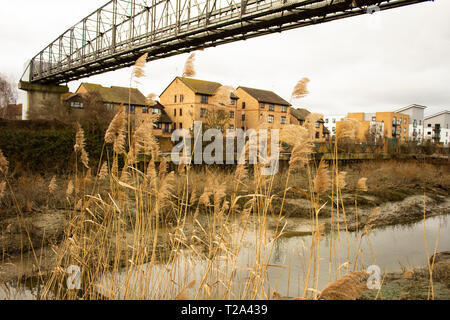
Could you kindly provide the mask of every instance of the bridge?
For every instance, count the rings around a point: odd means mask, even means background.
[[[112,0],[70,28],[31,59],[19,84],[19,88],[28,92],[28,105],[29,109],[45,101],[57,101],[60,95],[68,91],[68,87],[59,85],[75,80],[131,66],[143,53],[148,53],[148,61],[160,59],[171,56],[263,35],[349,17],[433,0]]]
[[[29,66],[29,79],[22,79],[33,83],[50,84],[60,84],[133,65],[137,58],[148,51],[148,60],[155,60],[200,49],[263,35],[367,13],[373,7],[374,11],[389,9],[430,0],[240,0],[112,0],[76,24],[61,35],[33,58]]]

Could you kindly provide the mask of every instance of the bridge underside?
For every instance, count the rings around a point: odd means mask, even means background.
[[[175,0],[176,4],[170,12],[169,0],[161,1],[152,0],[153,5],[137,7],[136,1],[127,1],[128,5],[133,4],[134,8],[127,7],[131,14],[119,24],[117,18],[119,16],[118,3],[126,0],[113,0],[61,36],[33,59],[30,64],[30,78],[22,80],[44,84],[58,84],[131,66],[140,55],[149,52],[148,60],[154,60],[223,44],[287,30],[326,22],[367,13],[372,7],[375,11],[384,10],[431,0],[337,0],[279,1],[251,0],[236,3],[232,0],[224,0],[230,5],[219,8],[214,0],[205,0],[205,9],[197,8],[198,14],[194,15],[190,0]],[[104,26],[105,11],[109,12],[111,21],[110,28]],[[89,22],[94,20],[95,30],[89,29]],[[106,10],[107,6],[111,6],[111,10]],[[166,5],[158,11],[159,6]]]

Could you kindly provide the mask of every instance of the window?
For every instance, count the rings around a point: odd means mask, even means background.
[[[160,114],[161,112],[161,110],[157,108],[153,108],[152,113],[155,114]]]
[[[176,109],[172,110],[175,112],[173,113],[175,118],[177,115],[177,110]]]
[[[275,105],[271,104],[269,106],[269,111],[274,111],[274,106]]]
[[[232,130],[234,130],[234,126],[232,125],[230,125],[229,129]]]
[[[274,121],[274,116],[273,115],[269,115],[268,118],[268,123],[273,123]]]
[[[320,133],[318,132],[316,132],[315,137],[317,139],[321,138],[320,137]]]
[[[145,106],[142,108],[142,113],[149,113],[149,108]]]
[[[315,127],[316,128],[320,128],[320,122],[316,122]]]
[[[428,127],[432,127],[432,126],[431,122],[429,125],[428,123]]]
[[[184,95],[180,95],[180,102],[182,103],[184,100]]]
[[[236,114],[232,111],[230,111],[229,116],[231,119],[234,119],[235,115]]]
[[[204,104],[208,104],[208,96],[206,95],[201,95],[201,103]]]
[[[431,135],[431,132],[427,132],[428,135]]]
[[[173,125],[173,130],[175,131],[177,128],[177,126],[175,122]]]
[[[114,104],[110,103],[105,103],[105,108],[106,106],[107,110],[112,111],[114,111]]]
[[[244,102],[242,102],[242,109],[245,109],[246,107],[246,103]]]
[[[422,120],[419,120],[419,126],[423,125],[422,124]]]
[[[407,122],[407,119],[405,117],[404,119],[404,123],[406,126]]]
[[[235,99],[231,99],[231,105],[236,105],[236,100]]]
[[[304,124],[304,120],[299,120],[299,124],[302,125]]]
[[[334,124],[336,123],[336,119],[334,117],[332,120],[333,125]]]
[[[413,123],[413,127],[416,128],[417,126],[417,120],[414,120]]]
[[[329,119],[327,117],[325,120],[325,123],[329,124],[327,123],[329,123]]]
[[[246,120],[245,115],[246,114],[242,114],[242,118],[241,116],[242,121],[245,121]]]
[[[281,118],[281,124],[286,124],[286,118],[287,117],[283,116]]]
[[[79,108],[79,109],[83,108],[83,103],[74,101],[75,102],[71,102],[71,107],[75,108]]]
[[[135,106],[133,106],[133,105],[129,108],[128,104],[126,107],[126,111],[132,113],[130,114],[134,114],[135,112]]]
[[[182,129],[183,128],[183,124],[181,123],[179,123],[179,129]]]
[[[177,96],[175,94],[174,99],[174,103],[177,103]]]
[[[336,127],[333,127],[332,130],[333,133],[336,133]]]
[[[200,108],[200,117],[202,117],[202,118],[206,116],[206,109],[202,108],[201,110]]]
[[[287,107],[286,106],[282,106],[281,109],[283,113],[286,113],[287,111]]]
[[[265,104],[264,103],[260,103],[260,108],[263,108],[261,109],[265,108]]]
[[[157,129],[162,129],[162,123],[159,122],[155,124],[154,127]]]
[[[404,128],[404,132],[406,135],[406,128]]]
[[[179,115],[182,116],[183,112],[181,107],[179,110]]]
[[[164,133],[168,133],[170,131],[170,127],[169,124],[165,124],[164,127]]]

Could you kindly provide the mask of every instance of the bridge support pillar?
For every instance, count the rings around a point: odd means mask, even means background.
[[[65,86],[46,84],[39,84],[22,81],[19,81],[18,88],[22,90],[27,92],[27,106],[26,119],[29,119],[29,114],[38,114],[41,109],[46,105],[52,104],[56,105],[61,103],[61,95],[69,92],[69,88]]]

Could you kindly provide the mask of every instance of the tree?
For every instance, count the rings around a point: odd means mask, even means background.
[[[110,110],[106,107],[100,94],[94,92],[83,95],[83,104],[84,108],[78,115],[74,117],[82,126],[86,130],[92,132],[100,132],[105,133],[110,123],[115,115],[113,111]]]
[[[6,112],[7,106],[10,104],[16,104],[17,102],[18,97],[18,93],[16,88],[6,77],[0,73],[0,117],[4,117]]]

